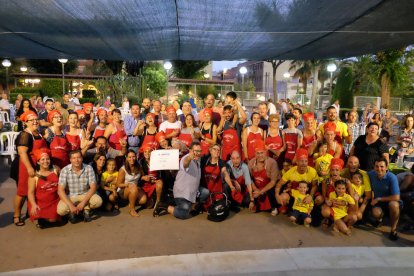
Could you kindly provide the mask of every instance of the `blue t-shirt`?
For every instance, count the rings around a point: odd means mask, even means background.
[[[368,173],[369,178],[370,178],[372,191],[374,192],[374,198],[383,197],[394,195],[400,195],[400,191],[397,177],[392,173],[388,171],[382,179],[377,178],[377,173],[373,170],[369,172]]]

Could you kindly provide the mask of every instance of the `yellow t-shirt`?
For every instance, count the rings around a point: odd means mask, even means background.
[[[294,199],[293,209],[303,213],[307,213],[313,208],[314,204],[313,199],[309,204],[303,203],[303,199],[308,196],[309,196],[309,194],[305,194],[305,195],[302,194],[298,191],[293,189],[291,192],[291,193],[295,200]]]
[[[315,168],[317,172],[320,177],[320,182],[324,179],[328,177],[329,177],[329,170],[331,161],[333,158],[333,156],[331,154],[327,153],[325,155],[318,157],[315,161]],[[328,173],[327,175],[323,176],[322,177],[321,172],[325,172]]]
[[[292,182],[291,183],[295,182],[297,183],[302,182],[302,181],[307,183],[310,184],[314,181],[318,181],[318,176],[316,170],[313,168],[308,166],[306,172],[300,175],[297,171],[297,166],[293,166],[290,170],[283,174],[282,179],[287,182],[288,181]]]
[[[362,177],[362,184],[364,187],[364,191],[369,192],[372,190],[371,187],[371,185],[369,177],[366,171],[359,169],[358,172],[361,173]],[[348,168],[344,168],[341,174],[341,176],[350,180],[351,180],[351,177]]]
[[[110,173],[106,171],[102,173],[101,180],[102,181],[105,183],[105,186],[108,186],[105,181],[106,181],[107,178],[111,176],[115,177],[116,179],[118,176],[118,171],[112,172],[114,173]],[[114,188],[111,186],[113,185],[109,186],[110,188]]]
[[[347,124],[340,121],[336,121],[336,133],[339,133],[340,137],[343,138],[349,136],[348,132],[348,128]],[[324,123],[322,124],[320,124],[319,129],[322,133],[323,136],[324,132]]]
[[[348,204],[355,205],[355,200],[348,194],[344,194],[343,196],[339,197],[337,196],[336,192],[331,192],[329,195],[329,199],[332,200],[338,200],[338,201],[342,200],[348,203]],[[334,212],[334,219],[335,221],[347,216],[348,206],[343,206],[339,207],[332,207],[332,208]]]
[[[361,197],[365,194],[365,186],[362,184],[358,186],[352,183],[352,186],[354,190],[354,192],[358,194],[360,198]]]

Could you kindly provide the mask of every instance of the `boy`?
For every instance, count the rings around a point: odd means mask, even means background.
[[[364,197],[365,193],[365,187],[363,184],[363,177],[361,173],[359,172],[355,172],[352,177],[351,182],[352,180],[352,185],[354,192],[354,199],[356,203],[357,207],[356,213],[357,217],[357,220],[361,220],[362,218],[368,202],[368,198]]]
[[[329,207],[331,207],[331,212],[333,213],[334,221],[334,225],[333,230],[336,232],[341,232],[347,235],[351,235],[351,231],[349,227],[353,225],[356,221],[356,215],[347,214],[349,206],[355,206],[355,201],[350,195],[346,193],[346,189],[347,185],[346,181],[341,179],[336,181],[335,182],[335,191],[329,194],[329,198],[326,202]]]
[[[293,224],[299,223],[299,224],[303,223],[305,227],[309,227],[312,220],[310,214],[313,208],[314,204],[313,200],[309,203],[304,203],[303,201],[305,197],[310,196],[307,194],[308,188],[308,184],[305,182],[300,182],[296,191],[294,188],[291,192],[292,197],[294,197],[293,211],[290,213],[289,218]]]

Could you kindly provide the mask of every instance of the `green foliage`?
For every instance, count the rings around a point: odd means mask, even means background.
[[[39,96],[43,96],[42,91],[42,90],[38,88],[26,87],[18,87],[20,88],[15,88],[10,91],[10,103],[14,103],[17,98],[17,95],[20,94],[25,98],[28,99],[34,95]]]
[[[162,64],[156,62],[152,62],[145,65],[145,66],[142,73],[144,79],[145,85],[142,85],[144,89],[148,88],[149,89],[147,93],[150,93],[156,96],[156,97],[160,97],[164,95],[166,91],[168,82],[167,80],[167,76]]]
[[[213,85],[204,85],[202,86],[197,86],[197,97],[204,99],[208,94],[213,94],[217,99],[218,93],[215,86]]]
[[[244,84],[244,88],[241,84],[235,83],[234,87],[235,91],[242,91],[255,92],[256,90],[256,89],[252,81],[250,80],[246,80]]]
[[[94,90],[89,90],[86,89],[82,90],[82,97],[89,98],[96,98],[96,91]]]
[[[142,101],[139,100],[141,99],[137,96],[128,96],[128,101],[129,99],[130,106],[132,106],[132,104],[141,104]]]
[[[99,99],[102,100],[109,96],[111,97],[111,102],[115,103],[117,106],[121,105],[122,99],[125,96],[129,97],[130,96],[135,96],[142,97],[139,91],[140,86],[140,82],[139,78],[127,76],[123,74],[112,76],[103,79],[97,80],[95,83],[96,88],[100,91]]]
[[[110,69],[113,75],[117,75],[121,73],[122,71],[123,61],[114,61],[106,60],[105,62],[106,66]]]
[[[27,61],[30,67],[31,67],[38,73],[61,74],[62,72],[62,64],[56,59],[32,59]],[[75,60],[69,60],[64,66],[65,74],[70,73],[75,71],[79,63]]]
[[[199,79],[203,78],[204,72],[205,71],[200,71],[207,66],[209,62],[207,61],[192,61],[174,60],[176,61],[172,61],[173,69],[172,67],[173,73],[177,78],[192,79]]]
[[[50,97],[62,97],[63,93],[62,88],[62,80],[60,79],[42,79],[40,85],[42,92],[43,90],[43,95]],[[69,81],[65,80],[65,92],[70,90],[69,89]]]
[[[353,82],[352,69],[349,67],[343,67],[340,71],[339,75],[338,76],[336,85],[333,91],[333,94],[332,101],[339,100],[341,107],[350,108],[352,107],[353,103],[353,99],[352,88]]]

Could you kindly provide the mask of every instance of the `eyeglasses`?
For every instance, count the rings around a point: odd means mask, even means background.
[[[201,153],[203,151],[201,150],[193,150],[193,152],[197,153]]]
[[[279,123],[279,121],[269,121],[272,123]]]
[[[221,148],[214,147],[210,149],[213,149],[211,150],[219,151],[220,149]]]
[[[29,122],[39,121],[39,119],[31,119],[29,120],[26,121]]]

